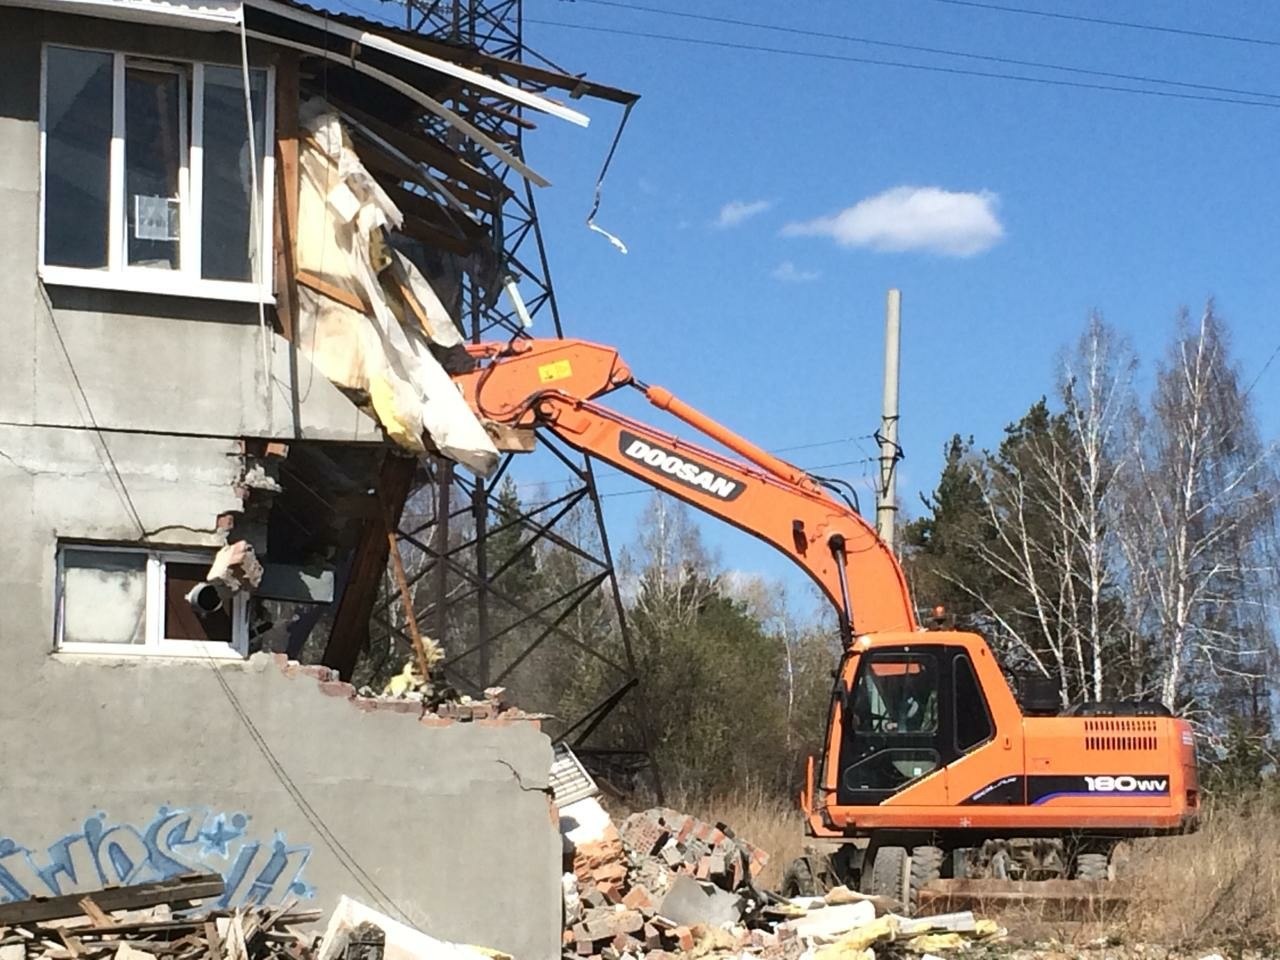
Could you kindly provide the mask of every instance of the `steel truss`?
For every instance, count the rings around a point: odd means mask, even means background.
[[[601,769],[632,774],[649,764],[648,735],[638,724],[631,742],[610,742],[607,749],[593,749],[593,735],[638,684],[637,669],[592,465],[588,458],[540,432],[539,447],[552,453],[565,478],[564,492],[493,524],[494,512],[505,508],[495,493],[520,454],[508,454],[488,481],[463,474],[442,458],[430,458],[417,488],[411,491],[398,533],[415,609],[405,612],[397,592],[389,592],[374,608],[373,621],[407,641],[402,618],[411,614],[425,633],[443,644],[448,658],[436,667],[452,685],[469,694],[510,683],[517,704],[525,701],[519,678],[541,659],[553,661],[556,645],[593,662],[609,676],[595,697],[572,715],[552,723],[551,732]],[[473,257],[460,280],[459,315],[472,342],[524,336],[522,321],[503,287],[508,278],[516,279],[529,316],[549,322],[558,338],[563,332],[532,188],[518,173],[443,125],[432,131],[510,190],[497,215],[486,218],[492,242],[491,259]],[[503,59],[522,60],[529,54],[522,41],[522,0],[406,0],[406,27],[435,39],[463,44]],[[566,552],[580,564],[580,577],[532,603],[501,586],[502,576],[547,546]],[[459,99],[453,107],[523,160],[524,119],[518,106],[503,104],[501,110],[473,110],[474,103]],[[591,601],[607,611],[617,630],[608,650],[603,636],[582,636],[569,622]],[[519,544],[503,558],[491,556],[493,538],[518,532]],[[588,535],[575,537],[566,527],[574,518]]]

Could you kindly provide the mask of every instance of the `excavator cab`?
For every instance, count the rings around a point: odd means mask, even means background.
[[[838,805],[860,806],[879,804],[994,737],[994,726],[966,649],[936,643],[881,647],[858,656],[841,713],[842,729],[836,797]]]

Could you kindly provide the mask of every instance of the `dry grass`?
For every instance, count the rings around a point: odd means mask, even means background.
[[[1135,848],[1128,868],[1120,872],[1120,879],[1133,886],[1135,901],[1123,925],[1126,936],[1168,943],[1190,943],[1211,945],[1275,943],[1280,936],[1280,798],[1266,793],[1211,804],[1198,833],[1184,837],[1141,841]]]
[[[1200,831],[1188,836],[1137,841],[1117,879],[1134,893],[1133,906],[1121,917],[1076,918],[1087,922],[1066,924],[1054,933],[1065,941],[1106,932],[1130,942],[1212,946],[1274,944],[1280,940],[1280,795],[1264,793],[1211,804],[1203,817]],[[772,857],[761,881],[764,887],[777,889],[788,863],[802,853],[806,841],[802,820],[794,801],[759,788],[745,787],[729,795],[707,797],[675,789],[666,804],[709,821],[727,823],[739,837],[767,850]]]

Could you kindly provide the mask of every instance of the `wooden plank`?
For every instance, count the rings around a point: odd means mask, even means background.
[[[369,314],[370,308],[357,295],[307,271],[299,270],[295,276],[296,282],[352,309],[363,314]]]
[[[112,927],[116,924],[109,915],[98,906],[91,896],[86,896],[78,902],[84,915],[89,918],[93,926],[100,927]]]
[[[419,217],[406,213],[401,232],[428,245],[449,251],[466,257],[475,250],[478,244],[457,237],[443,231]]]
[[[300,189],[298,112],[300,95],[299,58],[296,54],[286,53],[281,55],[277,68],[275,146],[277,191],[275,216],[276,278],[276,310],[282,333],[291,342],[295,339],[297,300],[295,281],[299,194]]]
[[[222,876],[214,874],[189,874],[159,882],[107,888],[90,893],[93,901],[103,911],[134,909],[188,900],[198,900],[219,896],[225,891]],[[0,905],[0,924],[10,925],[43,921],[83,915],[84,911],[79,902],[85,898],[84,892],[52,897],[41,897]]]
[[[970,909],[982,913],[991,913],[1014,908],[1035,913],[1044,918],[1073,919],[1109,914],[1124,909],[1130,900],[1130,893],[1120,885],[1105,881],[1057,880],[1035,881],[965,880],[947,879],[933,881],[920,890],[918,904],[921,911],[929,913]]]
[[[585,96],[626,105],[639,100],[639,94],[587,80],[584,75],[572,75],[482,53],[467,47],[457,47],[417,35],[400,35],[400,42],[447,59],[544,86],[566,90],[574,100]]]
[[[389,553],[382,515],[368,518],[363,524],[347,583],[339,600],[322,663],[338,671],[343,680],[349,680],[361,650],[368,645],[370,617],[380,584],[388,563]],[[417,467],[417,460],[389,454],[383,460],[378,483],[379,497],[392,509],[393,520],[397,524],[410,490]]]
[[[486,172],[468,163],[455,151],[442,142],[423,133],[404,130],[382,120],[349,101],[334,97],[333,101],[339,108],[415,161],[425,164],[472,187],[476,191],[491,197],[505,197],[513,195],[513,191],[499,180]]]
[[[488,232],[485,227],[459,216],[455,217],[449,209],[432,198],[413,193],[396,184],[383,184],[385,189],[399,208],[404,212],[413,214],[439,227],[443,230],[457,233],[459,240],[486,236]]]

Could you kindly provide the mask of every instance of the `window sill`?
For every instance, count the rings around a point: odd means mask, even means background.
[[[211,300],[264,304],[274,306],[275,298],[272,290],[247,282],[209,280],[192,278],[176,272],[138,268],[125,272],[112,272],[60,266],[41,266],[39,273],[45,285],[74,287]]]
[[[202,643],[198,641],[166,641],[157,645],[98,643],[67,643],[56,648],[53,653],[57,659],[83,657],[121,660],[168,659],[245,662],[248,657],[227,643]]]

